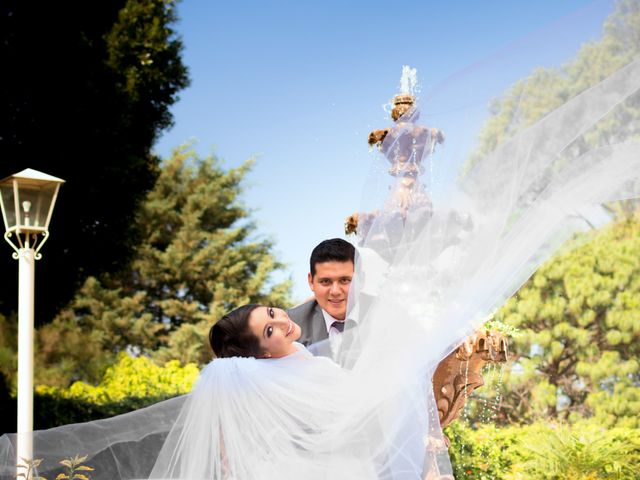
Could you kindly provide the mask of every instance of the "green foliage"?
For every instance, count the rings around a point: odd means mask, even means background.
[[[159,159],[150,153],[154,142],[162,130],[171,124],[170,106],[177,100],[177,93],[188,85],[187,71],[181,60],[182,43],[173,29],[175,18],[175,2],[164,0],[117,0],[106,2],[77,2],[68,6],[46,1],[35,5],[17,0],[8,0],[0,3],[0,53],[5,71],[13,73],[0,77],[0,151],[4,160],[0,168],[0,179],[30,166],[67,180],[61,190],[51,224],[52,235],[43,251],[44,260],[39,264],[36,287],[38,302],[35,321],[38,326],[49,323],[87,277],[115,271],[126,265],[140,235],[134,220],[139,203],[153,186],[158,173]],[[17,281],[12,274],[0,277],[1,311],[6,315],[17,309]],[[0,270],[17,274],[17,264],[10,256],[1,255]]]
[[[17,321],[14,315],[8,319],[0,313],[0,375],[11,391],[15,391],[17,379],[16,375],[17,369]]]
[[[519,450],[514,447],[518,445],[520,437],[510,428],[497,428],[493,425],[483,425],[478,430],[473,430],[459,421],[455,421],[446,428],[444,432],[451,442],[449,453],[456,480],[466,479],[495,480],[505,478],[505,474],[516,464],[522,461]]]
[[[182,44],[171,27],[178,20],[175,10],[176,0],[127,0],[118,13],[118,19],[105,37],[107,52],[106,64],[117,74],[116,89],[128,99],[130,116],[146,116],[154,121],[153,129],[141,125],[138,129],[140,134],[150,134],[152,143],[157,138],[157,132],[172,125],[172,116],[168,108],[176,101],[177,91],[187,86],[186,69],[181,60]]]
[[[21,460],[17,465],[17,470],[20,472],[17,474],[17,478],[23,478],[26,480],[47,480],[47,478],[36,475],[37,468],[39,467],[42,462],[42,459],[35,459],[31,460],[26,458],[21,458]]]
[[[552,111],[606,78],[632,61],[640,52],[640,0],[619,0],[604,24],[602,39],[583,44],[575,57],[559,68],[537,68],[528,76],[516,82],[500,97],[493,100],[490,106],[490,116],[478,134],[475,150],[470,154],[461,172],[462,178],[480,161],[502,144]],[[588,150],[595,147],[639,137],[640,103],[640,94],[635,93],[576,139],[559,155],[554,167],[560,168],[564,157],[578,158]],[[637,199],[619,201],[609,206],[610,212],[617,218],[629,218],[640,205]]]
[[[449,449],[456,479],[506,480],[617,479],[635,479],[640,467],[640,430],[630,428],[615,428],[608,431],[593,425],[573,426],[538,423],[526,426],[496,428],[495,425],[484,425],[477,429],[472,429],[454,421],[445,431],[452,443]]]
[[[516,477],[524,478],[558,480],[569,478],[608,478],[612,479],[633,478],[640,466],[640,432],[636,429],[619,429],[605,430],[596,426],[592,426],[578,430],[561,427],[549,432],[537,431],[523,442],[524,454],[527,460],[515,469],[519,473]]]
[[[501,407],[497,419],[499,423],[522,423],[544,418],[582,422],[592,417],[604,427],[622,426],[640,427],[640,275],[640,213],[633,219],[620,221],[576,240],[579,246],[558,255],[544,265],[497,314],[497,318],[519,329],[522,334],[511,339],[512,361],[504,368],[501,385],[497,385],[497,375],[491,373],[485,376],[488,386],[477,391],[477,396],[489,398],[498,388],[501,399]]]
[[[606,427],[640,425],[640,372],[638,339],[640,335],[640,219],[637,199],[607,205],[609,211],[618,223],[593,234],[577,238],[571,246],[573,250],[558,255],[541,268],[497,314],[493,322],[510,326],[521,333],[511,339],[511,361],[503,370],[488,372],[485,376],[486,387],[473,393],[481,402],[497,409],[496,421],[500,424],[531,422],[541,418],[583,423],[592,418]],[[636,58],[640,51],[640,0],[619,0],[604,25],[602,39],[582,45],[575,57],[560,68],[538,68],[527,77],[517,82],[491,105],[491,115],[478,136],[476,149],[465,164],[463,176],[488,154],[512,137],[566,102],[604,79]],[[566,157],[577,157],[597,146],[639,137],[640,95],[635,93],[568,146],[558,157],[552,168],[560,170]],[[477,406],[469,413],[475,422],[482,416],[482,409]]]
[[[89,472],[95,471],[93,468],[83,464],[88,457],[86,456],[75,455],[75,456],[64,459],[59,462],[64,468],[62,472],[55,477],[55,480],[90,480]],[[22,458],[22,462],[17,465],[19,472],[16,478],[23,478],[26,480],[48,480],[45,477],[36,475],[38,468],[42,465],[43,459],[33,459],[33,460]]]
[[[56,396],[68,399],[76,399],[97,405],[102,405],[121,402],[133,398],[168,398],[189,392],[199,373],[198,367],[193,362],[182,367],[177,360],[168,361],[163,367],[158,366],[151,359],[142,356],[134,358],[125,353],[121,353],[116,364],[107,369],[100,383],[96,386],[82,382],[76,382],[66,389],[41,385],[36,390],[38,394]]]
[[[130,265],[118,275],[88,278],[71,303],[52,323],[38,329],[37,383],[64,387],[75,380],[97,382],[106,367],[115,361],[118,352],[129,351],[146,353],[162,363],[172,359],[203,364],[211,358],[206,336],[211,325],[227,311],[245,303],[262,303],[287,307],[289,303],[289,281],[274,284],[270,279],[272,273],[283,266],[272,255],[272,242],[255,237],[255,227],[250,218],[250,213],[241,202],[242,182],[253,163],[249,161],[237,168],[224,170],[215,157],[200,158],[193,152],[183,148],[175,151],[173,157],[163,164],[156,184],[141,206],[137,218],[137,225],[143,236]]]
[[[463,169],[463,173],[468,171],[484,156],[502,143],[578,94],[601,81],[631,61],[639,52],[640,44],[637,40],[640,36],[640,2],[636,0],[621,0],[616,3],[614,10],[604,23],[603,36],[600,40],[587,43],[582,46],[574,58],[559,68],[536,68],[531,75],[517,82],[499,98],[493,100],[490,110],[492,114],[478,135],[476,152],[471,155]],[[632,110],[625,109],[617,117],[609,119],[610,124],[601,124],[590,133],[591,141],[595,141],[597,136],[606,136],[616,122],[629,122]]]
[[[106,370],[99,384],[93,385],[77,381],[67,388],[54,387],[43,385],[36,386],[35,406],[35,427],[39,429],[103,418],[131,411],[190,391],[199,373],[198,367],[192,363],[182,366],[175,360],[167,362],[164,366],[159,366],[149,358],[141,356],[134,358],[121,352],[117,362]]]
[[[520,335],[520,331],[512,325],[508,324],[503,321],[492,316],[491,318],[484,323],[482,328],[485,330],[499,333],[506,337],[514,337]]]
[[[290,283],[270,284],[270,274],[284,266],[273,257],[271,241],[252,237],[256,227],[249,219],[249,212],[239,200],[242,181],[254,162],[249,161],[237,168],[223,171],[214,157],[200,159],[192,151],[178,150],[164,167],[156,186],[141,210],[140,216],[147,241],[140,248],[132,266],[130,289],[147,292],[147,310],[153,313],[155,320],[170,327],[167,341],[162,344],[157,356],[162,359],[177,358],[184,362],[189,361],[206,362],[210,357],[209,352],[204,346],[207,331],[214,322],[229,310],[245,303],[259,303],[288,307]]]
[[[93,471],[95,469],[84,464],[88,456],[84,456],[74,455],[76,456],[61,460],[59,463],[64,466],[64,472],[56,476],[55,480],[90,480],[87,472]]]
[[[154,334],[163,327],[153,323],[150,314],[145,312],[145,305],[141,302],[144,297],[143,292],[128,296],[122,295],[122,288],[107,289],[95,277],[89,277],[78,292],[68,308],[64,309],[52,323],[39,328],[37,339],[39,343],[37,354],[38,363],[37,378],[42,383],[63,386],[67,385],[70,379],[89,379],[96,381],[100,378],[106,365],[115,362],[117,353],[125,349],[129,345],[136,345],[142,348],[152,347],[155,343]]]

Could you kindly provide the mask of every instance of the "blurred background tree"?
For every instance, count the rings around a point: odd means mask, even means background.
[[[159,159],[151,154],[151,147],[161,131],[171,125],[172,119],[169,109],[178,98],[177,93],[188,85],[187,70],[181,59],[182,44],[173,29],[175,21],[175,2],[162,0],[118,0],[109,2],[33,3],[9,0],[0,4],[0,54],[6,74],[0,77],[0,156],[4,160],[0,168],[0,179],[29,167],[66,179],[52,222],[52,236],[44,252],[46,259],[38,264],[36,325],[49,323],[88,276],[115,271],[126,265],[141,235],[134,220],[139,202],[153,186],[158,173]],[[0,312],[6,315],[17,308],[17,280],[4,274],[0,280]],[[17,272],[17,265],[10,255],[0,255],[0,271]]]
[[[607,206],[608,213],[616,223],[575,239],[570,251],[557,255],[541,268],[499,312],[498,319],[521,330],[522,335],[512,339],[513,361],[500,373],[488,373],[485,377],[490,386],[477,391],[480,402],[471,415],[475,421],[486,415],[478,405],[500,403],[497,420],[500,424],[523,423],[545,420],[577,422],[592,418],[603,426],[624,425],[637,428],[640,411],[640,368],[637,343],[640,336],[640,217],[638,200],[626,200]],[[604,25],[602,39],[583,45],[575,57],[559,69],[537,69],[528,77],[519,81],[491,106],[492,114],[480,132],[476,151],[469,157],[462,174],[472,168],[484,156],[521,130],[531,125],[550,111],[628,63],[640,50],[640,2],[636,0],[619,0]],[[565,155],[578,156],[605,138],[612,143],[638,137],[640,133],[640,95],[634,94],[566,149]],[[610,138],[614,130],[618,132],[616,138]]]
[[[503,95],[493,100],[489,107],[490,115],[478,133],[475,150],[470,154],[460,171],[460,178],[464,177],[475,165],[502,144],[572,98],[600,82],[629,63],[640,54],[640,2],[636,0],[617,0],[613,11],[604,22],[602,38],[583,45],[574,57],[559,68],[537,68],[528,76],[514,83]],[[566,147],[554,165],[561,165],[565,157],[575,158],[598,146],[617,143],[640,136],[640,93],[636,92],[629,97]],[[640,199],[621,200],[607,207],[614,218],[629,218],[640,206]]]
[[[613,223],[576,236],[566,248],[540,268],[496,315],[497,321],[520,331],[510,340],[511,360],[505,366],[484,371],[485,387],[475,390],[461,421],[448,428],[456,478],[504,479],[525,478],[636,478],[640,467],[640,256],[640,201],[625,200],[605,206]],[[604,25],[602,39],[584,45],[573,59],[558,69],[538,68],[529,76],[517,82],[490,106],[491,115],[479,133],[476,150],[469,157],[461,172],[461,178],[489,153],[523,129],[530,126],[564,102],[589,88],[633,60],[640,52],[640,0],[619,0]],[[576,157],[604,142],[611,144],[640,137],[640,95],[634,94],[568,147],[553,166],[561,169],[564,156]]]
[[[490,115],[478,133],[476,149],[470,154],[461,170],[462,177],[479,161],[501,144],[580,93],[595,85],[626,65],[640,53],[640,2],[636,0],[617,0],[613,11],[607,18],[603,26],[603,34],[601,39],[584,44],[573,58],[559,68],[537,68],[528,76],[516,82],[503,94],[489,105]],[[619,142],[638,135],[640,131],[638,114],[640,103],[640,95],[634,95],[624,104],[619,106],[613,115],[607,116],[604,122],[598,123],[577,143],[568,148],[572,155],[579,155],[599,138],[608,136],[614,131],[619,135],[611,143]]]
[[[640,428],[640,260],[640,211],[633,218],[619,221],[591,234],[578,237],[574,242],[585,243],[548,261],[496,315],[502,321],[519,329],[521,334],[511,339],[512,361],[501,371],[485,375],[489,387],[476,391],[482,402],[493,404],[496,394],[500,399],[497,421],[501,424],[520,424],[543,420],[579,423],[590,419],[605,429],[616,426]],[[478,408],[476,419],[480,417],[482,408]]]

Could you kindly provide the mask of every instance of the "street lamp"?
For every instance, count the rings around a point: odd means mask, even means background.
[[[0,181],[0,205],[5,228],[4,239],[14,248],[13,258],[19,261],[18,347],[18,386],[17,457],[18,463],[22,463],[22,459],[33,459],[32,437],[33,425],[33,401],[34,287],[35,261],[41,258],[40,250],[49,236],[48,228],[60,185],[65,181],[29,168]]]

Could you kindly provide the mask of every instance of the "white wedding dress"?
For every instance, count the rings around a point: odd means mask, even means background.
[[[640,145],[632,139],[637,132],[622,124],[615,133],[594,139],[588,134],[623,110],[637,109],[640,83],[640,61],[634,61],[593,87],[583,92],[484,157],[460,184],[451,185],[445,198],[428,209],[408,209],[403,216],[389,204],[376,219],[361,242],[350,302],[362,306],[357,328],[347,332],[339,366],[327,359],[313,357],[304,349],[283,359],[263,360],[240,358],[213,360],[203,371],[191,394],[115,418],[35,433],[34,456],[43,459],[41,475],[67,455],[90,455],[86,463],[95,468],[94,479],[142,478],[259,480],[264,479],[409,479],[432,478],[451,473],[428,378],[440,359],[512,295],[533,272],[577,230],[585,227],[582,218],[603,202],[640,197]],[[0,479],[15,475],[15,435],[0,438]],[[418,116],[416,111],[408,114],[385,141],[395,142],[410,134]],[[388,155],[405,154],[386,144]]]

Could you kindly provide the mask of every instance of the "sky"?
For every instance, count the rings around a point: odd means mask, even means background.
[[[188,66],[191,84],[172,108],[175,124],[160,137],[153,150],[166,159],[175,148],[188,142],[202,157],[215,153],[224,168],[232,168],[253,157],[257,160],[244,185],[243,199],[257,225],[256,237],[272,240],[276,257],[287,265],[272,280],[292,279],[294,301],[301,301],[310,296],[307,281],[309,253],[323,239],[344,236],[344,219],[382,194],[370,191],[372,156],[367,144],[368,132],[391,124],[384,107],[398,90],[402,65],[416,67],[421,88],[422,121],[445,132],[445,146],[433,156],[430,177],[434,190],[451,182],[472,146],[476,133],[487,114],[489,101],[536,67],[557,67],[574,56],[580,46],[601,36],[603,21],[613,8],[611,1],[554,0],[520,1],[507,0],[434,2],[430,0],[395,2],[348,0],[247,1],[183,0],[178,6],[179,21],[174,27],[184,42],[183,62]]]

